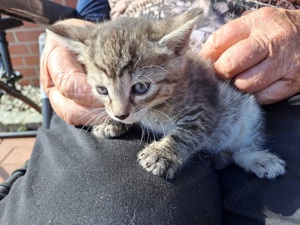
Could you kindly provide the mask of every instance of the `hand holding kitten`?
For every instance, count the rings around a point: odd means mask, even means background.
[[[90,87],[86,81],[86,75],[81,65],[77,61],[75,55],[64,46],[59,43],[54,36],[48,36],[47,39],[46,44],[41,57],[41,83],[48,97],[55,112],[63,119],[70,124],[75,125],[92,124],[93,120],[99,113],[92,110],[102,106],[93,95]],[[71,19],[60,22],[60,23],[76,25],[82,25],[89,24],[89,22],[75,19]]]
[[[271,8],[262,8],[239,18],[224,25],[212,35],[204,45],[201,51],[202,55],[211,59],[214,63],[215,70],[221,78],[229,79],[233,79],[236,86],[240,90],[255,94],[258,101],[263,104],[270,104],[292,96],[300,91],[300,41],[299,37],[300,33],[300,10],[286,10]]]

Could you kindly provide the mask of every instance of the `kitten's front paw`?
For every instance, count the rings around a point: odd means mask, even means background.
[[[138,160],[140,165],[149,172],[151,172],[155,175],[161,176],[165,176],[166,179],[172,179],[174,176],[176,172],[181,165],[181,164],[177,159],[175,155],[170,154],[166,154],[161,150],[157,148],[152,144],[151,144],[141,151],[138,155]]]
[[[126,128],[124,124],[119,123],[115,124],[110,124],[102,123],[104,124],[100,124],[95,126],[94,125],[92,131],[95,136],[99,138],[112,138],[117,137],[125,133],[126,132]]]

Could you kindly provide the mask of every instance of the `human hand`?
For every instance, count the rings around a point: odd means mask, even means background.
[[[54,111],[63,119],[68,123],[72,125],[91,125],[97,119],[101,119],[100,116],[104,110],[102,105],[97,98],[93,95],[91,87],[86,83],[86,76],[81,65],[76,60],[76,56],[61,44],[57,38],[53,35],[47,35],[46,43],[41,58],[41,83],[45,92],[49,98]],[[62,21],[62,23],[68,23],[74,25],[84,25],[89,22],[73,19],[70,20]]]
[[[300,92],[300,10],[287,10],[272,8],[262,8],[245,15],[224,25],[214,33],[210,37],[204,45],[200,53],[203,56],[212,60],[215,69],[218,76],[223,79],[232,79],[235,86],[242,91],[253,93],[261,104],[270,104],[284,99]]]

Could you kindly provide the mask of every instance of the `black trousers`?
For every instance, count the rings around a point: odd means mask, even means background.
[[[179,173],[174,180],[169,181],[146,172],[138,164],[136,160],[136,154],[144,146],[138,130],[133,130],[121,138],[110,140],[98,140],[89,132],[66,124],[55,115],[52,120],[51,129],[40,129],[36,141],[26,174],[15,182],[9,194],[0,203],[0,225],[29,224],[105,224],[142,224],[186,224],[190,225],[197,224],[211,225],[218,224],[238,225],[271,224],[300,224],[300,165],[300,104],[299,97],[265,107],[268,139],[267,147],[287,161],[287,174],[275,180],[270,181],[256,178],[253,174],[246,173],[241,169],[233,165],[221,171],[217,172],[197,157]]]
[[[121,138],[110,140],[97,140],[90,132],[68,125],[54,115],[50,130],[40,128],[26,174],[15,182],[10,192],[0,203],[0,225],[7,225],[20,224],[24,225],[39,224],[61,224],[65,225],[74,224],[101,224],[106,225],[143,224],[181,224],[220,224],[221,207],[217,172],[205,165],[201,159],[196,157],[192,163],[174,180],[166,180],[148,173],[140,167],[137,161],[137,153],[144,146],[138,130],[133,130]]]

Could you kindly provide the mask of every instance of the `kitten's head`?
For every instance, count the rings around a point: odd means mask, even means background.
[[[175,17],[166,19],[159,21],[153,21],[144,19],[122,18],[113,21],[81,27],[77,26],[55,25],[51,26],[47,32],[47,35],[58,35],[63,44],[78,55],[78,60],[86,70],[88,83],[91,85],[95,93],[105,106],[107,112],[112,119],[126,123],[134,123],[140,121],[145,118],[152,109],[165,103],[172,95],[180,85],[179,82],[183,79],[180,73],[183,67],[184,61],[184,54],[188,47],[190,34],[202,10],[198,9],[194,9]]]

